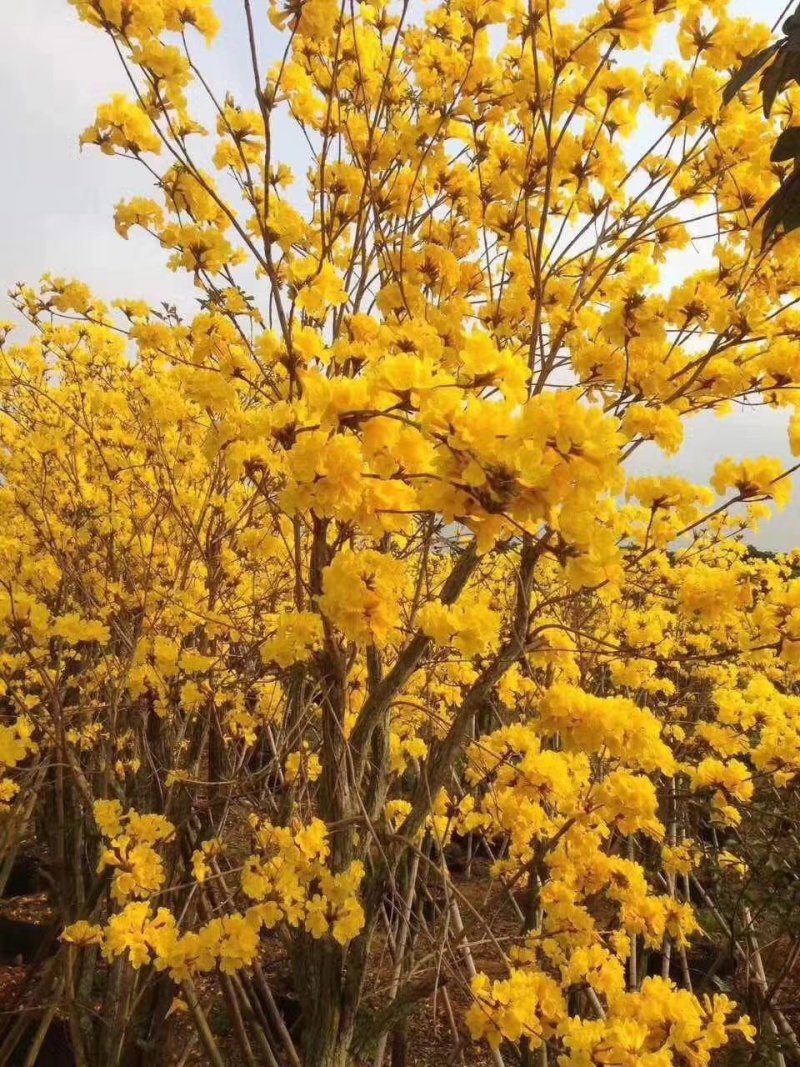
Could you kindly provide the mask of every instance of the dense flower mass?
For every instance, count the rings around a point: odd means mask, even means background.
[[[746,826],[760,805],[787,812],[800,777],[800,587],[795,556],[765,557],[746,549],[747,536],[790,496],[790,473],[778,458],[721,459],[709,485],[629,472],[629,459],[648,442],[673,455],[694,415],[755,403],[789,416],[789,447],[800,449],[800,237],[763,249],[752,220],[783,172],[769,160],[775,129],[749,85],[722,106],[730,71],[772,40],[767,27],[729,15],[726,0],[604,0],[580,18],[557,0],[436,0],[421,14],[405,3],[271,2],[268,15],[245,0],[241,15],[254,88],[246,100],[210,86],[198,57],[220,28],[210,0],[70,0],[80,17],[105,33],[126,67],[128,88],[101,105],[80,141],[145,168],[150,192],[116,205],[115,226],[124,239],[149,235],[197,286],[196,314],[125,298],[107,304],[80,282],[51,276],[12,294],[27,329],[0,329],[0,806],[8,849],[35,830],[56,865],[63,943],[51,974],[87,1066],[129,1063],[185,1010],[214,1067],[226,1063],[208,1021],[211,996],[223,998],[242,1062],[337,1067],[381,1060],[421,1001],[444,996],[456,1042],[482,1041],[496,1062],[584,1067],[700,1067],[745,1040],[794,1038],[765,975],[749,907]],[[691,952],[705,936],[725,936],[761,981],[758,1031],[729,987],[692,980]],[[302,1041],[276,1022],[267,966],[284,960],[304,1017]],[[307,147],[306,174],[294,175],[281,155],[286,129]],[[475,863],[497,908],[474,908],[464,890]],[[727,920],[716,897],[720,879],[743,886]],[[451,859],[461,846],[470,854],[463,880]],[[796,86],[775,111],[797,110]],[[281,58],[260,65],[278,35]]]

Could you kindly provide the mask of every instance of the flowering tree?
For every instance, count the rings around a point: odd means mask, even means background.
[[[696,1065],[757,1031],[731,999],[692,978],[691,945],[702,917],[758,967],[759,1034],[778,1060],[797,1042],[763,962],[745,891],[755,876],[741,830],[759,799],[785,810],[800,769],[800,586],[790,559],[756,559],[741,538],[789,495],[789,473],[776,458],[720,462],[709,488],[674,477],[630,477],[626,463],[645,441],[676,453],[691,415],[746,403],[792,408],[800,381],[800,264],[796,234],[763,250],[752,219],[782,178],[769,159],[775,132],[750,85],[722,100],[731,71],[772,40],[769,29],[727,15],[725,0],[606,0],[579,22],[560,15],[556,0],[445,0],[415,22],[408,1],[378,5],[306,0],[269,9],[285,52],[265,66],[263,12],[242,0],[253,96],[239,101],[208,84],[196,55],[218,28],[209,0],[72,0],[80,17],[104,31],[127,73],[127,91],[102,104],[81,141],[145,167],[156,192],[116,206],[117,231],[144,228],[196,282],[201,309],[190,319],[128,299],[106,305],[80,283],[51,277],[13,294],[30,336],[0,348],[0,634],[4,872],[26,833],[47,844],[64,933],[27,1016],[8,1023],[0,1052],[4,1064],[37,1009],[40,1037],[61,1005],[80,1067],[166,1063],[175,1011],[185,1011],[208,1062],[330,1067],[401,1060],[407,1016],[429,997],[446,1007],[456,1042],[482,1041],[495,1063]],[[301,1039],[289,1033],[276,1006],[269,959],[287,957],[303,1018]],[[281,159],[281,127],[306,143],[309,173],[299,182]],[[652,70],[638,58],[663,32],[681,55]],[[466,891],[472,866],[490,876],[491,909],[477,908]],[[225,1003],[235,1052],[208,1023],[215,1001]],[[691,244],[701,265],[683,277],[670,264]],[[728,915],[718,878],[744,887]],[[791,415],[790,444],[800,452],[800,421]],[[774,111],[784,118],[797,102],[792,90]],[[453,872],[454,839],[467,859]],[[213,112],[212,133],[194,116]]]

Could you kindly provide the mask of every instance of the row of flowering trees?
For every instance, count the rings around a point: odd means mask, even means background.
[[[773,39],[768,28],[728,15],[725,0],[606,0],[577,20],[555,0],[438,0],[420,14],[406,0],[369,4],[305,0],[269,8],[285,51],[267,63],[262,5],[240,4],[253,94],[240,101],[208,84],[197,56],[219,27],[209,0],[71,0],[79,16],[106,34],[127,75],[126,91],[103,104],[81,141],[143,167],[153,190],[116,206],[117,231],[146,230],[195,281],[200,307],[190,319],[128,298],[106,304],[81,283],[52,277],[12,294],[29,329],[3,329],[0,350],[0,783],[3,872],[32,836],[47,853],[63,938],[0,1037],[0,1065],[62,1014],[78,1067],[168,1064],[176,1016],[213,1067],[334,1067],[402,1061],[407,1017],[429,1001],[446,1005],[454,1036],[442,1059],[487,1049],[495,1064],[668,1067],[738,1056],[749,1040],[769,1062],[790,1063],[798,1041],[782,1005],[800,943],[791,929],[758,926],[770,871],[780,868],[791,899],[794,792],[800,769],[800,583],[792,559],[754,557],[742,540],[790,496],[790,472],[778,458],[719,462],[710,486],[627,472],[627,461],[646,441],[673,455],[693,414],[756,404],[789,411],[790,449],[800,452],[800,245],[795,234],[763,247],[753,219],[783,174],[769,159],[776,132],[749,84],[722,102],[730,72]],[[493,908],[476,908],[452,862],[454,840],[490,874]],[[299,1038],[279,1015],[270,962],[285,957],[303,1018]],[[747,976],[720,993],[719,960],[698,976],[692,948],[712,936]],[[308,173],[292,175],[279,133],[289,126],[306,145]],[[786,967],[764,969],[762,936],[785,938]],[[664,34],[674,56],[655,69],[640,58]],[[759,828],[759,810],[780,818],[783,854]],[[692,246],[698,269],[681,277],[669,263]],[[784,122],[798,102],[792,88],[774,110]],[[211,1023],[220,1003],[231,1025],[224,1040]]]

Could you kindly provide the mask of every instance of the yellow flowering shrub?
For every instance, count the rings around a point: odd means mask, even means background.
[[[455,1031],[485,1044],[495,1063],[703,1067],[739,1040],[791,1041],[792,1026],[765,971],[758,1035],[735,999],[692,979],[692,954],[705,936],[733,943],[749,974],[760,975],[756,899],[782,858],[751,856],[746,836],[766,809],[792,825],[793,792],[800,776],[800,583],[797,554],[763,557],[745,544],[791,493],[790,471],[777,457],[722,458],[706,485],[632,466],[651,446],[676,454],[693,416],[755,404],[788,419],[788,448],[798,451],[800,246],[796,232],[762,249],[752,222],[789,167],[770,158],[776,129],[749,82],[723,98],[732,69],[773,40],[768,28],[732,15],[726,0],[609,0],[580,6],[549,0],[440,0],[426,6],[278,0],[240,10],[246,76],[233,93],[204,73],[203,51],[221,28],[210,0],[69,0],[80,18],[104,33],[123,64],[127,91],[101,104],[80,142],[145,168],[149,189],[117,204],[112,222],[123,239],[140,230],[159,245],[168,269],[191,276],[199,306],[190,312],[121,297],[109,304],[82,282],[50,275],[11,294],[22,329],[0,325],[0,813],[9,850],[35,830],[58,868],[52,891],[65,927],[44,1004],[62,1003],[89,1067],[156,1045],[168,1031],[173,982],[210,1063],[226,1062],[208,1020],[223,1001],[241,1061],[332,1067],[382,1061],[390,1036],[401,1046],[406,1015],[446,978],[465,996],[446,1000]],[[303,1017],[301,1046],[268,1015],[275,968],[289,972]],[[284,151],[288,136],[305,156],[293,174]],[[791,86],[775,113],[795,114],[798,92]],[[463,888],[480,879],[482,909]]]

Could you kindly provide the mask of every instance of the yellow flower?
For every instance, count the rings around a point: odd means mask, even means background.
[[[105,154],[112,155],[120,149],[138,155],[144,152],[159,154],[162,148],[162,141],[151,119],[141,107],[121,94],[115,94],[107,104],[101,105],[98,109],[95,123],[86,129],[81,136],[81,144],[97,144]]]
[[[121,802],[117,800],[97,800],[94,804],[94,814],[97,825],[104,837],[113,838],[121,834],[123,825],[123,811]]]
[[[371,550],[357,552],[341,551],[323,573],[323,594],[319,600],[320,609],[348,638],[361,645],[370,644],[385,645],[396,636],[401,622],[401,600],[405,574],[402,563],[388,555]]]
[[[96,924],[90,924],[85,920],[81,920],[63,929],[61,939],[72,944],[83,946],[102,943],[103,937],[103,932],[102,927]]]
[[[313,260],[308,259],[293,263],[291,269],[292,280],[298,287],[297,306],[315,320],[323,320],[331,308],[337,308],[347,301],[348,295],[340,276],[330,262],[326,260],[319,265]],[[314,4],[324,0],[313,0]]]

